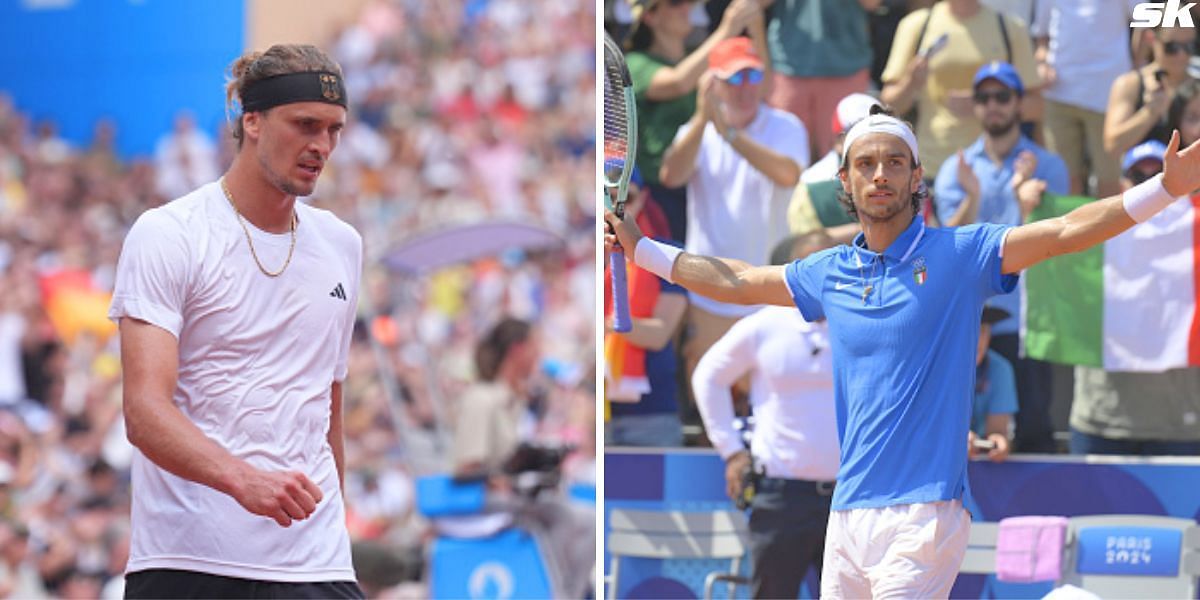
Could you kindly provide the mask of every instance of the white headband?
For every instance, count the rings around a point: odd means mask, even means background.
[[[852,126],[846,135],[843,146],[842,166],[846,165],[848,153],[853,143],[859,138],[870,133],[884,133],[895,136],[905,142],[912,154],[915,166],[920,164],[920,160],[915,135],[905,123],[894,117],[883,114],[875,114],[862,119]]]

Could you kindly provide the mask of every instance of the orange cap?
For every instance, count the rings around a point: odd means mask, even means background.
[[[747,68],[762,70],[765,65],[756,52],[749,38],[745,37],[735,37],[723,41],[711,50],[708,59],[709,68],[715,72],[716,76],[722,79],[728,78],[740,71]]]

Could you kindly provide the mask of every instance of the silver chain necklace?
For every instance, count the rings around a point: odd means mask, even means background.
[[[862,286],[862,297],[863,305],[865,306],[870,295],[873,291],[873,280],[875,276],[875,271],[882,256],[874,256],[871,260],[871,269],[869,278],[865,275],[862,263],[861,258],[857,261],[860,274],[860,283]]]

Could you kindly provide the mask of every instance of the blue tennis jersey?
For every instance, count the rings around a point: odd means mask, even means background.
[[[841,245],[787,265],[784,276],[795,304],[808,321],[827,317],[832,344],[837,420],[841,445],[841,464],[833,499],[833,509],[869,508],[960,499],[967,487],[967,441],[974,394],[975,360],[983,305],[991,295],[1013,291],[1019,276],[1001,274],[1001,249],[1009,226],[978,224],[955,228],[928,228],[918,218],[881,254],[869,250],[861,233],[850,246]]]

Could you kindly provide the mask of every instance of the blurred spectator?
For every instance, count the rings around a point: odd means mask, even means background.
[[[1019,21],[1028,28],[1032,22],[1034,17],[1035,9],[1040,8],[1038,0],[980,0],[983,4],[999,13],[1004,13]]]
[[[687,203],[686,191],[679,182],[673,186],[660,184],[660,167],[665,153],[679,129],[695,111],[697,83],[705,70],[709,52],[719,42],[739,34],[754,21],[761,21],[761,12],[755,0],[736,0],[725,12],[716,30],[698,47],[688,53],[686,41],[695,29],[688,17],[696,0],[637,0],[631,4],[633,24],[624,44],[637,102],[639,135],[636,161],[653,199],[665,212],[670,228],[670,237],[682,243],[686,241]]]
[[[58,125],[52,121],[45,120],[38,123],[36,130],[36,136],[33,142],[33,151],[36,157],[47,163],[56,164],[67,161],[74,153],[75,149],[67,142],[58,135]]]
[[[0,405],[10,406],[24,400],[26,396],[22,358],[22,341],[25,337],[27,323],[23,315],[19,312],[18,296],[14,294],[6,294],[0,300]]]
[[[30,549],[30,532],[28,527],[4,518],[0,523],[0,570],[4,571],[0,579],[0,596],[8,598],[25,598],[34,599],[47,597],[43,583],[31,558]]]
[[[475,358],[479,383],[467,389],[458,400],[454,431],[453,472],[457,478],[492,478],[501,475],[502,467],[522,440],[522,431],[531,398],[530,380],[538,361],[537,342],[528,323],[508,317],[495,325],[476,349]]]
[[[709,54],[709,71],[702,77],[694,115],[680,129],[665,156],[661,173],[665,185],[687,185],[688,213],[688,240],[684,247],[692,254],[727,256],[755,265],[766,265],[772,246],[787,235],[786,204],[803,168],[810,162],[806,128],[794,115],[761,103],[761,87],[765,79],[763,60],[756,54],[749,38],[737,37],[720,42]],[[691,293],[687,315],[687,338],[682,348],[688,380],[704,352],[739,319],[756,308],[722,303]]]
[[[998,462],[1005,460],[1010,452],[1010,432],[1012,424],[1012,416],[1018,409],[1017,392],[1013,369],[1009,361],[996,351],[989,348],[992,325],[1009,317],[1006,310],[992,306],[985,306],[981,316],[982,321],[976,361],[975,390],[968,446],[968,457],[985,456],[991,460]],[[984,451],[975,445],[976,440],[984,440],[992,443],[993,447]]]
[[[841,160],[842,146],[846,133],[853,124],[866,117],[871,106],[880,104],[874,97],[861,93],[852,93],[840,99],[831,116],[831,141],[828,152],[801,173],[801,181],[807,183],[836,179]],[[818,123],[813,126],[818,128],[822,125]]]
[[[644,270],[629,260],[627,268],[628,290],[633,329],[621,335],[611,330],[611,315],[606,321],[605,348],[605,387],[609,410],[605,444],[623,446],[681,446],[683,439],[678,403],[677,362],[674,339],[687,307],[686,290]],[[662,242],[670,242],[665,218],[656,204],[648,201],[648,192],[641,188],[640,174],[636,169],[630,183],[626,212],[634,217],[643,234]],[[604,282],[607,287],[611,281],[606,271]],[[611,290],[606,290],[606,298],[611,298]]]
[[[1187,72],[1188,61],[1193,49],[1196,37],[1195,29],[1189,27],[1159,28],[1136,30],[1153,50],[1153,60],[1149,64],[1122,74],[1113,82],[1108,101],[1104,125],[1104,141],[1106,150],[1119,157],[1142,141],[1157,140],[1167,144],[1171,133],[1167,113],[1177,89],[1190,77]]]
[[[1160,455],[1200,455],[1200,368],[1174,369],[1159,373],[1109,372],[1100,368],[1077,366],[1075,370],[1075,395],[1070,414],[1070,451],[1074,454]],[[1122,188],[1126,189],[1160,172],[1166,146],[1157,140],[1149,140],[1130,149],[1123,158]],[[1172,128],[1179,127],[1181,146],[1200,140],[1200,82],[1189,80],[1180,85],[1175,101],[1180,107],[1176,113],[1180,121],[1169,123]]]
[[[830,146],[830,137],[825,126],[831,119],[838,101],[849,94],[867,92],[869,85],[869,68],[872,57],[868,26],[868,14],[880,6],[882,0],[762,0],[761,4],[769,8],[767,27],[768,50],[774,73],[769,101],[771,105],[795,114],[810,131],[810,153],[815,155]]]
[[[909,11],[919,7],[927,7],[931,0],[926,0],[919,2],[912,0],[882,0],[879,6],[868,15],[869,31],[872,53],[872,61],[870,69],[871,90],[876,93],[882,88],[881,76],[885,67],[899,22]]]
[[[973,144],[944,162],[937,174],[934,196],[938,217],[945,226],[955,227],[979,222],[1012,225],[1023,225],[1027,213],[1018,199],[1018,189],[1026,180],[1035,179],[1045,182],[1046,188],[1056,194],[1066,194],[1068,189],[1068,172],[1062,160],[1023,135],[1018,126],[1025,90],[1013,65],[995,61],[980,69],[974,79],[974,115],[985,131]],[[1016,450],[1024,452],[1053,452],[1054,446],[1050,409],[1051,370],[1049,364],[1020,356],[1020,294],[1004,294],[991,300],[991,305],[1002,309],[1010,316],[990,326],[992,347],[1015,367],[1020,407],[1016,421]]]
[[[787,213],[789,229],[793,234],[803,234],[820,228],[837,243],[849,243],[861,230],[857,221],[851,219],[837,198],[843,184],[836,177],[841,164],[842,145],[846,133],[853,124],[866,117],[871,107],[879,104],[878,100],[866,94],[855,93],[847,96],[840,101],[833,116],[831,131],[833,135],[832,149],[817,162],[803,171],[801,175],[801,184],[796,186],[790,200]]]
[[[1046,99],[1045,118],[1046,147],[1064,158],[1070,172],[1070,194],[1083,194],[1092,175],[1097,181],[1093,196],[1100,199],[1119,192],[1118,154],[1107,149],[1104,143],[1104,116],[1109,91],[1117,77],[1132,68],[1129,46],[1115,41],[1130,39],[1129,23],[1136,0],[1044,0],[1036,4],[1036,16],[1031,27],[1035,42],[1035,56]],[[1094,43],[1095,39],[1113,40],[1114,43]]]
[[[156,186],[157,193],[164,198],[179,198],[205,184],[213,181],[220,175],[215,146],[207,134],[197,128],[191,113],[183,112],[176,117],[172,132],[159,140],[155,148]]]
[[[693,0],[689,20],[695,28],[689,38],[689,45],[697,45],[720,26],[721,18],[732,0]],[[639,4],[643,0],[604,0],[605,12],[605,28],[616,41],[626,40],[635,19],[633,5]]]
[[[551,561],[550,566],[557,566],[555,578],[563,598],[584,597],[594,562],[594,524],[589,513],[577,511],[561,496],[536,496],[531,500],[522,500],[521,480],[523,451],[532,447],[529,422],[541,394],[534,376],[538,360],[538,338],[528,322],[505,317],[491,329],[477,347],[475,356],[479,382],[466,390],[459,401],[453,449],[453,473],[456,478],[485,478],[488,482],[490,511],[512,512],[518,523],[544,534],[550,552],[562,562]]]
[[[947,0],[909,14],[900,23],[882,80],[881,100],[900,113],[916,108],[915,128],[921,147],[922,162],[930,167],[926,177],[933,177],[932,168],[940,165],[957,151],[969,145],[982,129],[972,113],[972,79],[980,67],[991,61],[1003,61],[1015,65],[1026,90],[1022,121],[1041,122],[1040,81],[1036,72],[1031,43],[1024,26],[1011,17],[1002,15],[974,0]]]
[[[835,413],[833,364],[828,328],[824,318],[811,323],[791,307],[767,306],[738,322],[706,352],[692,378],[697,403],[714,446],[725,462],[726,492],[733,501],[744,501],[750,493],[750,545],[753,558],[752,593],[754,598],[791,598],[797,596],[810,565],[820,577],[831,498],[839,464],[838,426]],[[782,265],[833,246],[833,240],[820,231],[784,239],[772,252],[771,264]],[[730,387],[745,374],[751,376],[750,403],[755,423],[748,449],[741,434],[734,427],[735,416]],[[743,489],[749,481],[754,489]]]

